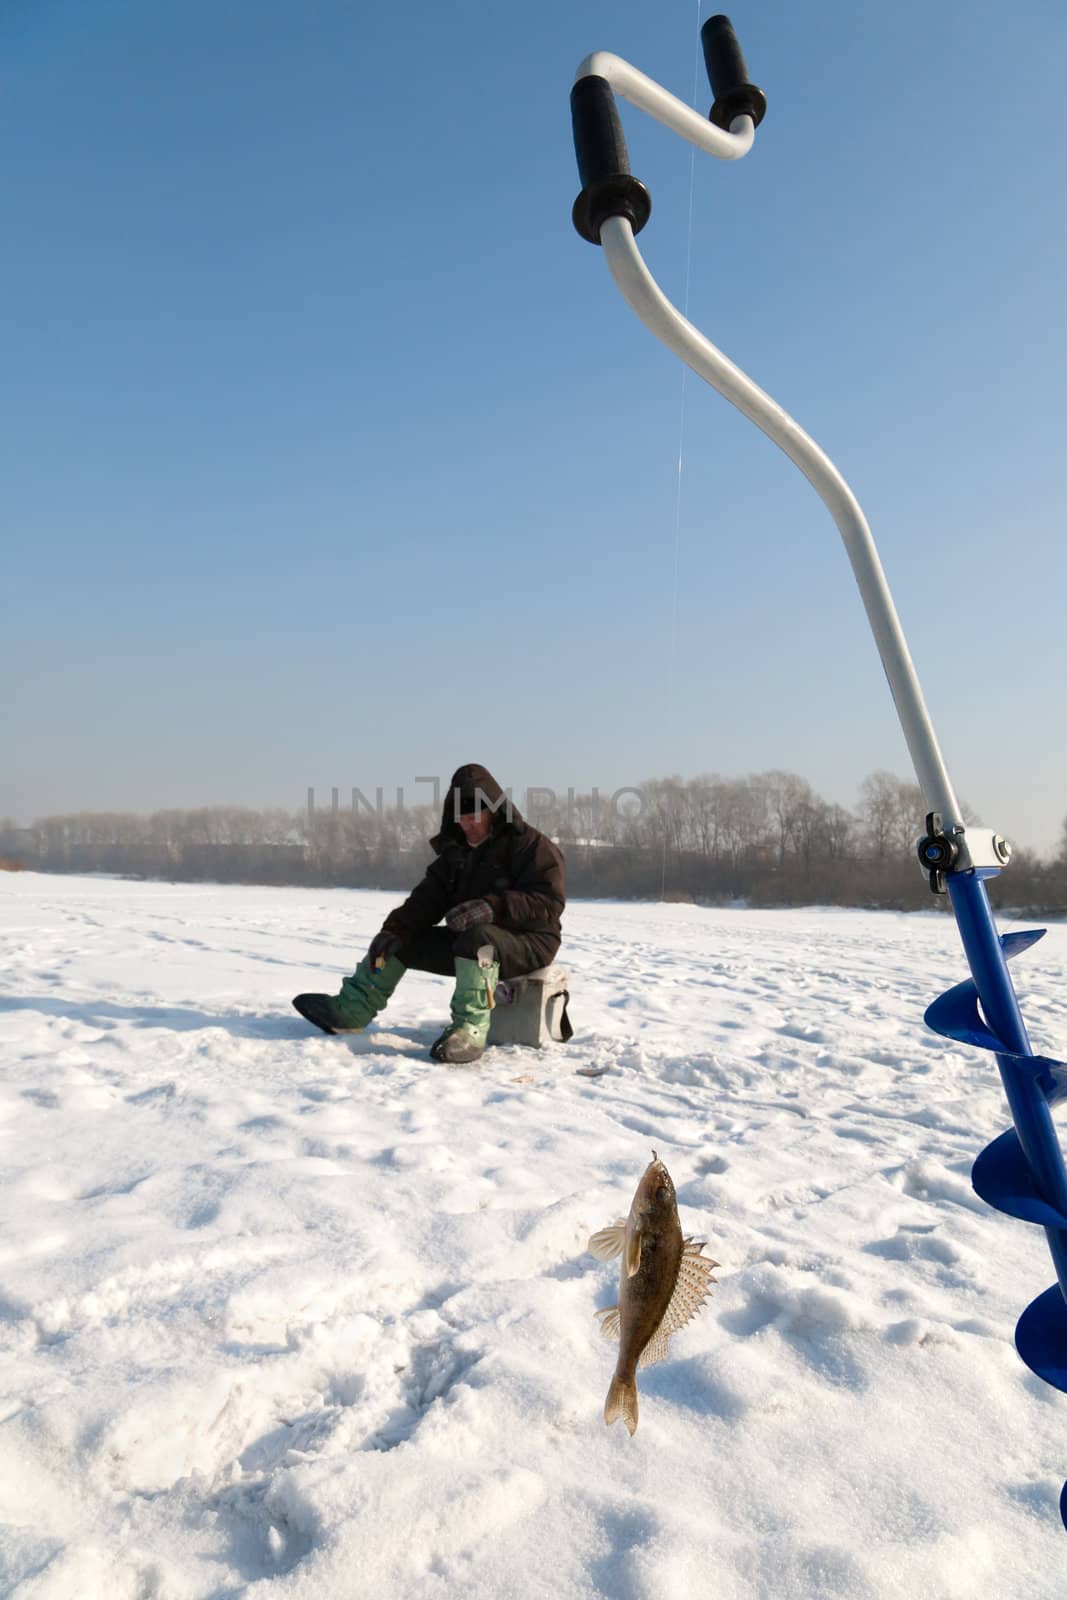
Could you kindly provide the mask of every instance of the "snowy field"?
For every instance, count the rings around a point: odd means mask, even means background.
[[[28,875],[0,876],[0,1594],[31,1600],[187,1600],[230,1597],[515,1600],[823,1600],[1059,1600],[1067,1588],[1067,1543],[1056,1505],[1067,1467],[1067,1400],[1026,1372],[1011,1345],[1016,1316],[1054,1278],[1041,1232],[986,1209],[968,1186],[972,1157],[1008,1121],[992,1059],[924,1031],[924,1005],[966,974],[951,918],[833,911],[765,912],[607,903],[572,904],[563,923],[576,1039],[541,1053],[498,1047],[475,1068],[434,1067],[425,1052],[447,1017],[447,981],[411,973],[370,1033],[346,1040],[314,1035],[287,1005],[294,991],[338,985],[398,897],[373,893],[151,884]],[[640,1373],[641,1421],[634,1439],[601,1419],[614,1358],[593,1313],[615,1299],[615,1271],[584,1252],[588,1235],[624,1212],[654,1146],[674,1175],[684,1231],[706,1237],[721,1283],[703,1314],[674,1338],[670,1362]],[[1014,966],[1036,1049],[1067,1052],[1067,928],[1059,927]]]

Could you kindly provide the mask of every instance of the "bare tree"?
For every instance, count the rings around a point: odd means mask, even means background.
[[[689,829],[693,848],[706,858],[716,858],[720,852],[723,822],[723,804],[726,787],[717,775],[704,775],[693,780],[686,786],[689,811]]]
[[[754,776],[750,781],[761,789],[765,797],[768,815],[774,830],[779,866],[783,866],[789,849],[797,851],[804,829],[804,819],[807,809],[818,802],[818,798],[807,781],[795,774],[776,770]]]
[[[827,855],[830,860],[847,860],[853,852],[853,844],[856,828],[856,818],[837,803],[828,807],[825,819]]]
[[[663,848],[677,854],[684,849],[688,811],[685,784],[679,776],[647,781],[640,786],[644,804],[640,819],[643,842],[650,848]]]
[[[759,851],[765,839],[768,822],[767,796],[764,790],[745,780],[733,780],[723,784],[719,798],[720,837],[730,864],[736,868]]]
[[[858,809],[870,857],[880,862],[909,853],[923,830],[924,804],[918,785],[901,779],[886,770],[879,770],[867,776],[862,782]]]

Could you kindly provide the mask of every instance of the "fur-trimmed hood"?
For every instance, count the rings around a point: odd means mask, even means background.
[[[443,801],[440,830],[429,842],[433,850],[438,854],[450,841],[466,847],[466,840],[455,818],[464,802],[477,798],[493,812],[493,836],[508,827],[516,833],[525,832],[527,825],[524,818],[488,769],[478,763],[468,763],[457,768],[451,779]]]

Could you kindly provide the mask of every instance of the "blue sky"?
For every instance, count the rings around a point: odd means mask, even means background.
[[[517,7],[345,4],[8,0],[0,6],[0,178],[4,195],[1,815],[224,802],[300,806],[307,788],[392,786],[480,759],[511,784],[610,789],[655,775],[789,768],[846,806],[873,768],[910,769],[837,530],[797,470],[720,399],[690,378],[681,433],[682,367],[639,326],[568,217],[577,188],[567,106],[575,66],[591,49],[611,49],[690,100],[702,9],[619,0]],[[1057,0],[961,3],[878,5],[738,5],[730,12],[770,109],[751,156],[735,166],[697,157],[683,143],[626,107],[632,165],[654,198],[641,247],[668,294],[689,297],[690,317],[806,426],[846,473],[871,520],[954,783],[984,820],[1025,845],[1051,847],[1067,812],[1067,520],[1065,248],[1067,17]]]

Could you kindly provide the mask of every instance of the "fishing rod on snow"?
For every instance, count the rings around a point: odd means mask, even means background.
[[[751,81],[730,19],[719,14],[705,21],[700,34],[714,102],[708,120],[618,56],[597,51],[580,63],[571,95],[572,122],[581,189],[571,214],[580,237],[602,247],[615,283],[637,316],[673,353],[761,429],[797,466],[825,502],[844,541],[927,809],[926,831],[916,850],[933,892],[949,895],[971,976],[934,1001],[924,1016],[929,1027],[946,1037],[994,1052],[1014,1125],[980,1152],[971,1173],[975,1190],[991,1207],[1044,1228],[1058,1281],[1024,1310],[1015,1329],[1016,1347],[1025,1364],[1044,1381],[1067,1393],[1067,1170],[1050,1111],[1067,1093],[1067,1065],[1033,1053],[1007,963],[1043,936],[1044,929],[998,935],[985,885],[1010,861],[1010,844],[990,828],[966,826],[939,746],[870,528],[852,490],[834,464],[797,422],[686,319],[658,287],[635,242],[651,213],[650,193],[632,173],[615,97],[620,96],[705,152],[732,161],[748,155],[766,110],[766,97]],[[1067,1525],[1067,1483],[1060,1496],[1061,1517]]]

